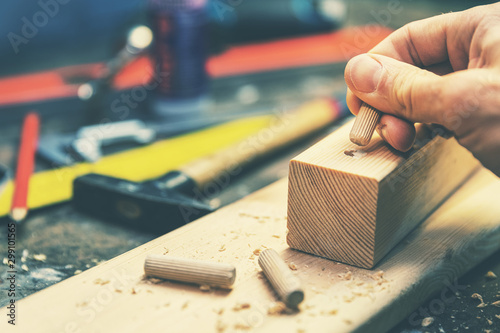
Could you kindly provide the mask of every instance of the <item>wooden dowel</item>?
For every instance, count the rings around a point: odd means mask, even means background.
[[[380,111],[365,103],[363,103],[357,116],[354,123],[350,133],[350,141],[360,146],[366,146],[370,141],[377,125],[381,115]]]
[[[301,287],[300,280],[296,277],[274,249],[266,249],[259,254],[258,262],[264,273],[279,296],[282,301],[289,307],[294,308],[298,306],[304,299],[304,293]]]
[[[190,283],[227,288],[231,286],[234,282],[236,277],[236,271],[235,267],[229,264],[211,262],[181,258],[177,258],[160,255],[148,255],[145,260],[144,269],[147,276]]]

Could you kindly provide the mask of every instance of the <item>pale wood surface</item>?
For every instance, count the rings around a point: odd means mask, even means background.
[[[0,321],[0,332],[218,332],[250,331],[265,332],[295,332],[302,329],[306,332],[382,332],[409,314],[434,292],[441,289],[447,281],[452,281],[500,247],[500,207],[497,202],[500,192],[500,181],[484,169],[472,178],[402,242],[373,270],[360,269],[292,250],[285,243],[287,182],[283,180],[240,201],[76,276],[26,298],[18,302],[18,322],[16,327],[9,326],[4,319]],[[144,279],[143,271],[144,260],[148,254],[166,254],[231,263],[237,267],[237,279],[232,291],[218,290],[204,292],[195,286]],[[276,298],[266,279],[261,276],[254,249],[275,248],[283,259],[297,267],[296,273],[303,283],[305,299],[297,313],[270,316],[265,313]],[[380,269],[384,272],[380,279]]]
[[[352,126],[351,121],[290,161],[288,213],[288,243],[292,248],[365,268],[372,267],[409,232],[429,215],[444,199],[466,180],[480,164],[471,153],[457,143],[455,139],[433,136],[428,127],[419,127],[417,141],[421,146],[405,154],[394,150],[377,135],[373,137],[370,144],[361,148],[349,141],[348,134]]]
[[[379,120],[381,116],[380,112],[374,108],[370,106],[365,103],[363,103],[355,120],[350,133],[350,138],[351,142],[361,146],[366,146],[370,142]]]

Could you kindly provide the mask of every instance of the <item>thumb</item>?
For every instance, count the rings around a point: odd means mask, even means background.
[[[391,114],[408,120],[412,122],[435,123],[441,124],[446,101],[443,99],[442,88],[444,84],[443,77],[409,64],[385,56],[374,54],[363,54],[355,57],[348,62],[345,71],[345,79],[349,88],[358,98],[382,112]]]

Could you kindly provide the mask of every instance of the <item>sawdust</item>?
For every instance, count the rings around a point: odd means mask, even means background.
[[[47,258],[48,257],[44,254],[35,254],[34,256],[33,254],[33,259],[36,259],[34,260],[45,262]]]
[[[94,284],[103,285],[105,285],[109,283],[111,281],[107,280],[103,280],[99,278],[95,280],[94,279]]]
[[[421,325],[423,327],[427,327],[431,325],[434,321],[434,317],[427,317],[422,320]]]
[[[243,303],[239,303],[235,305],[232,309],[232,310],[236,312],[239,311],[246,309],[249,309],[251,307],[250,303],[245,302]]]
[[[252,327],[250,325],[242,323],[238,323],[234,325],[234,329],[237,330],[250,330]]]
[[[484,303],[483,298],[480,294],[476,293],[473,293],[471,296],[471,298],[478,299],[480,302],[480,304],[476,306],[479,308],[482,308],[488,306],[486,305],[488,304]]]

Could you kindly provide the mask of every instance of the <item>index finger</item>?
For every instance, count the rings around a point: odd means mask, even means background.
[[[412,22],[395,31],[371,50],[368,52],[386,56],[423,68],[442,63],[450,62],[455,71],[467,68],[468,60],[468,53],[475,28],[476,23],[475,16],[470,9],[466,11],[444,14],[421,20]]]

